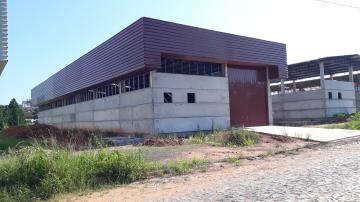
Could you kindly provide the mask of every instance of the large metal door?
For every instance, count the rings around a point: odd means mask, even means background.
[[[230,112],[231,125],[236,127],[237,126],[244,126],[267,125],[268,123],[268,116],[266,72],[265,68],[261,69],[233,67],[229,66],[228,71],[229,84]]]

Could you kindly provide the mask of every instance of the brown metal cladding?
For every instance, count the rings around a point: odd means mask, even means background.
[[[37,104],[90,87],[103,82],[116,78],[133,71],[146,68],[149,70],[160,68],[161,64],[161,56],[166,54],[197,58],[204,60],[215,61],[232,64],[251,64],[254,66],[270,66],[270,78],[283,78],[287,76],[286,59],[286,45],[279,43],[256,39],[189,26],[147,18],[141,18],[114,36],[75,61],[37,86],[32,91],[32,103]]]
[[[253,68],[234,66],[228,66],[229,89],[230,115],[231,126],[245,126],[268,125],[268,114],[267,93],[266,70],[263,68]]]

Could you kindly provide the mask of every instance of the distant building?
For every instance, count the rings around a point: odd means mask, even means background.
[[[8,61],[8,35],[7,16],[7,1],[5,0],[0,0],[0,76],[4,68]]]
[[[345,55],[321,58],[289,65],[288,66],[288,78],[271,84],[274,118],[274,122],[280,124],[292,124],[298,122],[323,122],[337,114],[342,113],[349,114],[355,112],[360,109],[360,92],[356,83],[360,83],[360,56],[356,54],[352,55]]]
[[[286,45],[279,43],[199,28],[148,18],[141,18],[108,40],[98,46],[32,89],[32,104],[39,106],[39,123],[50,124],[61,127],[98,128],[120,128],[127,131],[151,133],[163,133],[186,132],[238,126],[265,125],[272,123],[272,115],[270,89],[270,79],[285,78],[287,74],[286,53]]]
[[[37,117],[34,117],[34,113],[36,109],[37,111],[37,107],[31,105],[31,101],[29,98],[28,100],[22,101],[21,108],[24,113],[26,119],[32,122],[34,122]]]
[[[29,98],[28,100],[22,101],[22,108],[25,109],[30,109],[31,107],[31,101]]]

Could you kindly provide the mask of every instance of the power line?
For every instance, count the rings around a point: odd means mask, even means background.
[[[360,10],[360,7],[350,5],[338,3],[337,2],[333,2],[322,0],[314,0],[316,1],[329,4],[340,6],[345,7],[351,8],[358,9]]]

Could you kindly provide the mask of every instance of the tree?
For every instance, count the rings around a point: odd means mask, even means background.
[[[0,130],[1,130],[7,127],[7,107],[5,106],[0,106]]]
[[[8,120],[7,122],[9,126],[15,126],[22,125],[26,123],[25,118],[25,116],[23,112],[18,104],[14,98],[10,101],[10,102],[7,108],[7,116]]]

